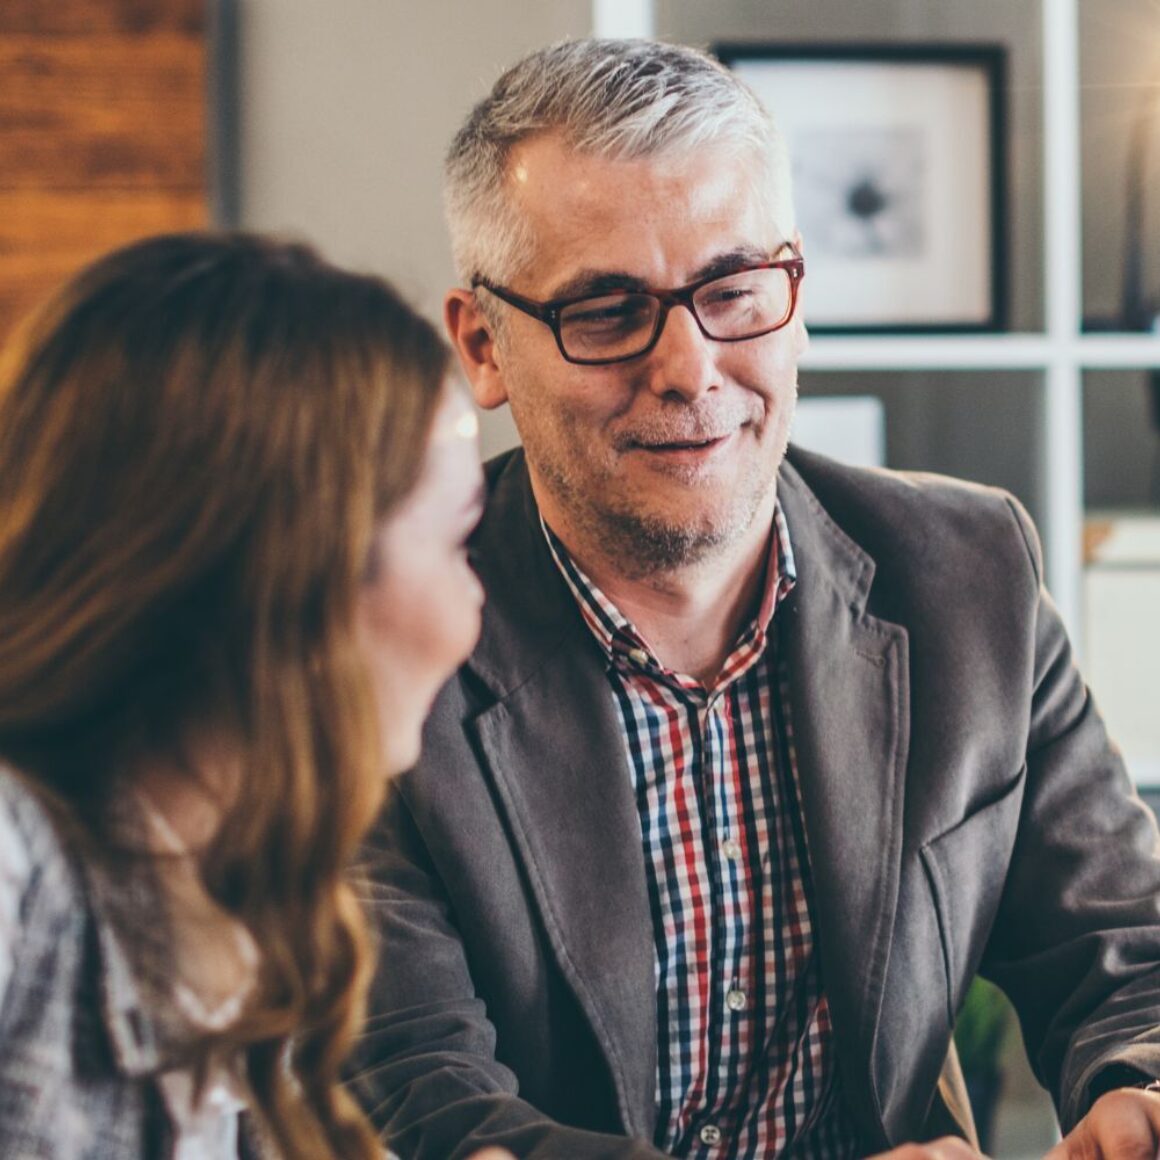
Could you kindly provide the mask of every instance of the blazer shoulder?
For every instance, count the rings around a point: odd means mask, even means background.
[[[804,489],[831,520],[888,573],[919,568],[931,579],[943,577],[950,581],[968,574],[980,580],[990,575],[1007,585],[1021,580],[1035,590],[1043,579],[1042,551],[1034,523],[1021,502],[1005,489],[932,473],[851,466],[793,447],[783,468],[783,484]]]

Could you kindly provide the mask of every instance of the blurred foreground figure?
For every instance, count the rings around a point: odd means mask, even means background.
[[[369,1123],[337,1082],[339,1068],[361,1016],[370,963],[363,921],[347,868],[382,799],[386,778],[415,761],[425,710],[477,637],[481,596],[463,542],[478,519],[480,478],[472,412],[448,384],[448,352],[434,331],[381,280],[337,271],[305,248],[240,236],[186,235],[151,239],[110,255],[74,279],[11,343],[0,369],[0,1155],[81,1158],[270,1156],[346,1160],[383,1154]]]

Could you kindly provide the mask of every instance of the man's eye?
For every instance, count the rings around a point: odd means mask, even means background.
[[[755,291],[752,286],[734,284],[733,285],[715,286],[709,288],[705,298],[706,304],[711,305],[727,304],[752,297]]]
[[[568,312],[561,321],[567,326],[582,327],[586,329],[611,329],[632,327],[648,320],[649,312],[647,304],[634,299],[596,301],[590,304],[579,304]]]
[[[705,315],[717,318],[751,317],[775,309],[774,304],[778,299],[777,291],[785,276],[779,271],[744,271],[711,283],[701,288],[696,299],[697,308]]]

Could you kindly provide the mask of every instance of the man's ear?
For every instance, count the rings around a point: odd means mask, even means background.
[[[444,321],[447,333],[469,381],[476,403],[484,410],[495,409],[508,400],[502,374],[496,359],[496,344],[490,327],[471,290],[456,288],[447,293],[444,304]]]
[[[804,355],[809,345],[809,335],[804,320],[803,286],[799,288],[798,300],[796,308],[796,316],[792,324],[795,336],[795,355],[799,358]],[[798,253],[804,257],[803,241],[800,231],[795,229],[791,240]]]

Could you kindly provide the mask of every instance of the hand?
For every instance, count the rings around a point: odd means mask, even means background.
[[[487,1147],[472,1154],[466,1160],[516,1160],[512,1153],[505,1149],[493,1147]]]
[[[1128,1088],[1110,1091],[1098,1099],[1089,1112],[1063,1140],[1047,1153],[1044,1160],[1155,1160],[1160,1149],[1160,1093]]]
[[[870,1159],[872,1160],[980,1160],[981,1154],[963,1139],[955,1136],[947,1136],[923,1144],[907,1143]],[[1147,1160],[1156,1160],[1153,1156]]]

